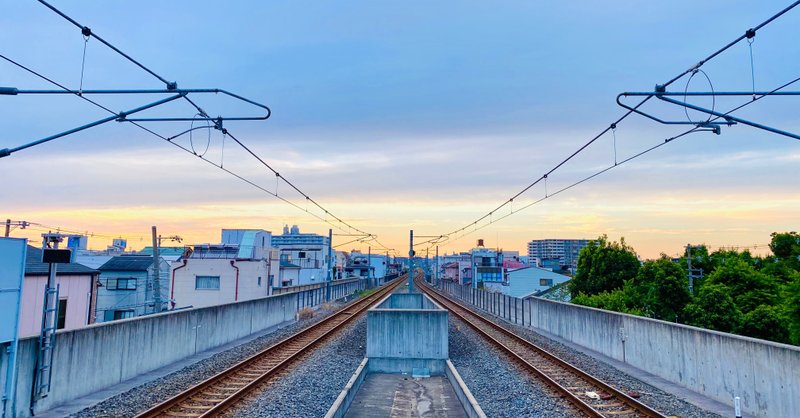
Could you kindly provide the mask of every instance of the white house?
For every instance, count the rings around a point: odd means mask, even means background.
[[[518,269],[509,270],[505,273],[506,277],[505,282],[499,283],[492,283],[484,282],[484,287],[488,290],[498,291],[513,297],[524,298],[533,296],[563,282],[570,280],[569,276],[559,274],[549,270],[536,267],[527,267]]]
[[[209,306],[258,298],[268,296],[279,272],[279,261],[277,251],[271,251],[271,233],[263,230],[244,230],[222,229],[222,244],[194,244],[192,253],[172,263],[170,297],[172,308]]]
[[[281,278],[280,286],[291,286],[326,282],[328,278],[329,239],[325,236],[311,233],[301,233],[298,227],[295,225],[290,228],[284,225],[283,235],[272,236],[272,246],[280,252],[280,259],[282,267]]]

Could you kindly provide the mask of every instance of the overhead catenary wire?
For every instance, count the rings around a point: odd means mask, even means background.
[[[214,121],[215,128],[223,132],[223,138],[229,137],[265,167],[276,175],[276,179],[281,180],[323,212],[325,217],[320,216],[278,195],[277,190],[273,193],[240,175],[234,173],[230,170],[223,167],[223,161],[217,164],[206,159],[201,155],[189,150],[173,141],[176,137],[193,131],[194,127],[175,136],[169,138],[141,125],[135,121],[128,121],[138,127],[182,149],[199,157],[231,175],[292,206],[340,230],[345,231],[342,227],[328,220],[328,216],[345,227],[367,235],[373,235],[355,227],[323,206],[288,179],[281,175],[265,161],[229,131],[228,127],[223,127],[221,122]],[[81,29],[81,33],[88,42],[89,37],[93,37],[126,59],[150,74],[165,84],[168,90],[177,90],[177,82],[171,82],[104,39],[91,30],[44,0],[37,0],[42,4],[69,22]],[[1,56],[6,60],[66,91],[72,91],[66,87],[6,57]],[[208,114],[196,103],[187,96],[183,94],[184,99],[197,110],[199,114],[208,118]],[[93,100],[87,98],[82,94],[75,94],[79,97],[112,114],[117,113]],[[376,240],[375,242],[383,249],[390,249]]]
[[[477,226],[477,222],[470,225],[476,228],[465,232],[460,236],[454,239],[450,240],[449,235],[445,235],[446,240],[434,241],[428,241],[438,245],[444,244],[449,245],[467,236],[515,214],[520,211],[524,210],[594,178],[612,169],[657,149],[675,140],[684,137],[703,128],[696,126],[677,135],[665,139],[661,142],[612,165],[583,178],[539,199],[525,205],[514,211],[513,211],[480,226]],[[760,95],[731,109],[724,113],[708,120],[712,122],[752,104],[795,83],[800,82],[800,77],[797,77],[773,89],[766,94]]]
[[[618,118],[568,156],[559,162],[549,170],[496,207],[480,217],[461,227],[440,235],[449,240],[450,235],[456,235],[467,232],[471,227],[473,232],[477,230],[479,224],[489,217],[491,221],[487,225],[492,224],[522,210],[512,211],[508,214],[498,219],[491,219],[497,211],[512,204],[514,200],[520,197],[541,182],[546,182],[548,177],[585,150],[600,138],[610,131],[614,134],[618,125],[654,96],[647,96],[629,109]],[[694,75],[706,63],[732,47],[744,39],[750,39],[762,28],[800,4],[800,0],[798,0],[754,27],[749,29],[732,41],[712,53],[691,67],[675,76],[663,84],[657,85],[655,90],[664,90],[676,81],[688,74]],[[753,100],[727,112],[726,115],[756,101],[756,96]],[[697,131],[698,126],[679,135],[678,137]],[[772,93],[785,87],[794,82],[794,80],[772,91]],[[589,177],[591,178],[609,170],[607,168]],[[710,117],[708,121],[718,120],[721,116]],[[587,178],[568,187],[568,189],[589,179]],[[657,145],[654,149],[664,145],[668,141]],[[440,240],[431,242],[436,243],[443,242],[444,238]],[[559,190],[554,195],[563,191]],[[650,152],[652,148],[644,152]],[[547,193],[545,198],[549,197]]]

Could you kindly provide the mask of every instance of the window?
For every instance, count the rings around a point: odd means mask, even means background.
[[[66,313],[67,305],[67,299],[61,299],[58,301],[57,320],[57,329],[61,329],[65,328]]]
[[[195,280],[196,290],[220,290],[220,276],[196,276]]]
[[[306,258],[306,252],[302,251],[301,251],[299,252],[298,253],[298,258],[302,259]]]
[[[111,278],[106,280],[106,288],[109,290],[136,290],[137,286],[137,278]]]
[[[260,288],[262,284],[262,278],[259,276],[257,279],[257,283]]]
[[[135,316],[134,310],[105,310],[104,313],[104,321],[120,320],[121,319],[131,318]]]
[[[134,311],[132,310],[117,310],[113,311],[113,319],[116,320],[130,318],[134,317]]]
[[[550,279],[540,278],[540,286],[546,286],[551,287],[553,284],[553,279]]]

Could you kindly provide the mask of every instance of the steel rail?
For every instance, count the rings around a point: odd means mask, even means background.
[[[421,288],[424,292],[446,308],[454,315],[466,323],[477,332],[530,371],[544,380],[546,384],[550,386],[563,395],[573,405],[591,417],[627,416],[638,416],[664,418],[664,415],[595,377],[552,354],[531,342],[514,334],[510,331],[476,313],[470,308],[437,290],[431,288],[427,282],[423,282]],[[496,331],[509,338],[511,344],[517,344],[534,353],[564,371],[583,380],[584,387],[588,384],[612,396],[612,399],[600,399],[610,403],[589,403],[580,398],[578,394],[556,381],[549,373],[534,365],[506,343],[499,340],[490,334],[486,327],[492,331]],[[609,411],[601,411],[602,406],[616,408],[623,405],[631,410],[621,411],[617,409]],[[622,403],[614,404],[614,400]]]
[[[328,317],[280,341],[236,364],[160,403],[151,408],[136,415],[137,418],[170,416],[175,417],[206,417],[219,416],[258,387],[292,364],[303,355],[364,312],[376,302],[404,282],[406,276],[403,275],[383,286],[383,288],[371,295],[343,307]],[[249,376],[249,382],[230,394],[219,393],[210,390],[226,381],[243,379],[237,375]],[[254,368],[258,363],[267,359],[276,357],[283,351],[284,358],[262,372],[248,372],[248,368]],[[190,403],[198,403],[214,404],[204,406],[190,405]],[[288,354],[284,351],[288,349]]]

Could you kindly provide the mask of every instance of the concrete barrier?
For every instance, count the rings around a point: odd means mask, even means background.
[[[364,358],[355,372],[329,410],[326,414],[324,418],[340,418],[344,416],[351,404],[366,376],[368,372],[368,358]]]
[[[486,418],[485,414],[477,401],[474,397],[469,389],[466,385],[458,372],[452,362],[448,359],[446,363],[445,373],[449,381],[453,387],[457,397],[464,408],[469,418]]]
[[[636,316],[537,298],[522,300],[458,285],[451,282],[444,282],[442,286],[446,292],[467,303],[499,316],[511,322],[550,334],[633,366],[730,406],[733,412],[734,397],[741,397],[743,411],[749,414],[761,417],[796,417],[800,408],[800,348],[793,346]]]
[[[182,310],[104,323],[57,333],[57,342],[53,361],[52,388],[48,396],[35,402],[34,412],[45,411],[59,405],[111,386],[206,350],[220,346],[288,321],[293,321],[299,307],[315,305],[324,302],[324,287],[257,299],[202,308]],[[5,417],[30,417],[31,392],[35,371],[38,337],[20,339],[17,361],[17,382],[13,402],[5,402]],[[343,297],[365,287],[366,281],[357,279],[338,282],[331,288],[332,298]],[[4,368],[7,362],[7,352],[3,349],[0,353],[0,364]],[[4,374],[0,379],[0,388],[5,378]]]
[[[422,294],[399,294],[395,293],[388,296],[381,301],[376,308],[369,309],[367,313],[367,356],[370,360],[370,370],[392,373],[401,372],[410,372],[415,368],[427,368],[430,373],[441,374],[445,371],[443,361],[448,358],[448,312]],[[410,308],[392,308],[395,306],[412,307]]]

